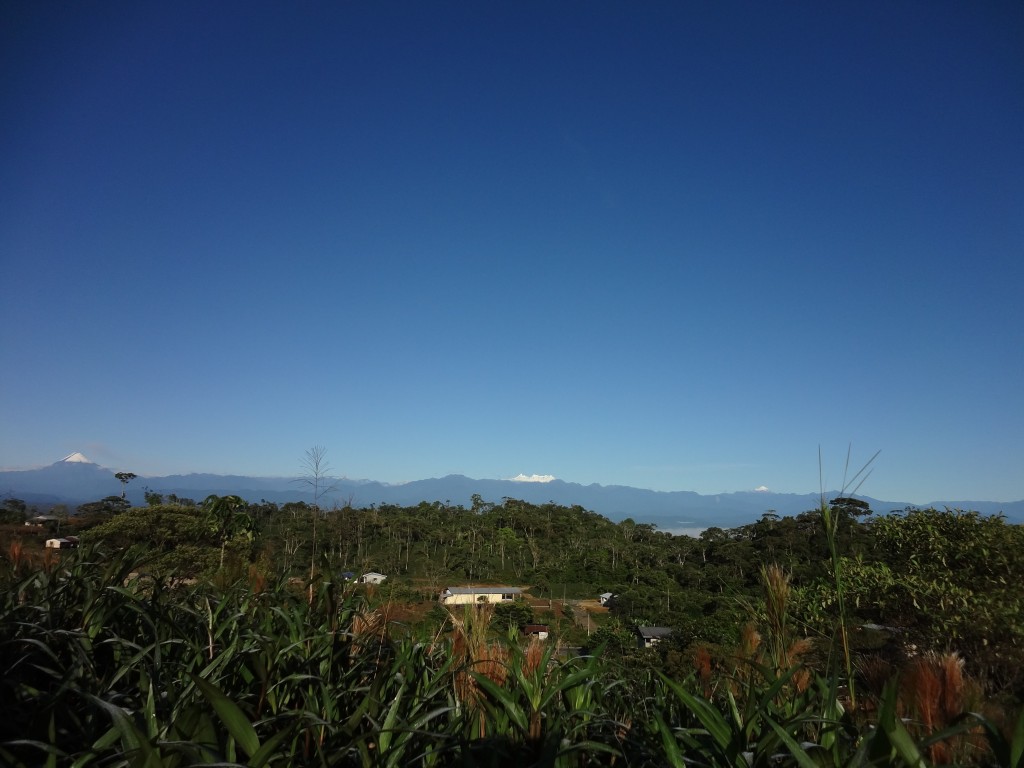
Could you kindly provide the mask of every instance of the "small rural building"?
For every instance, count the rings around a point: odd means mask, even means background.
[[[59,522],[59,518],[55,516],[42,515],[38,515],[24,521],[25,526],[40,528],[50,524],[55,524]]]
[[[378,572],[369,572],[364,574],[359,578],[360,583],[369,584],[381,584],[386,580],[387,576]]]
[[[504,586],[472,586],[468,587],[448,587],[440,595],[440,602],[447,605],[462,604],[475,604],[480,602],[497,603],[513,601],[522,595],[522,589],[518,587]]]
[[[672,634],[672,629],[668,627],[637,627],[637,640],[638,648],[645,649],[651,648],[658,644],[661,640]]]
[[[68,549],[76,547],[78,544],[78,539],[75,537],[69,537],[67,538],[55,538],[47,539],[45,543],[45,548],[58,549]]]
[[[599,595],[598,598],[599,604],[603,606],[607,605],[615,596],[612,592],[607,592]]]
[[[528,637],[532,638],[536,638],[540,640],[546,640],[549,636],[549,625],[531,624],[523,626],[523,634]]]

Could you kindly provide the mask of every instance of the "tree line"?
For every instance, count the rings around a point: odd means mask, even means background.
[[[623,634],[636,625],[673,627],[672,649],[733,648],[741,639],[742,626],[761,599],[764,567],[782,568],[792,589],[791,610],[801,632],[810,637],[831,638],[841,612],[836,590],[835,569],[840,568],[855,642],[866,647],[958,650],[984,684],[1024,698],[1024,558],[1024,527],[968,511],[916,509],[876,517],[862,501],[840,497],[830,502],[837,561],[830,558],[827,532],[820,509],[785,518],[767,511],[757,522],[731,529],[709,528],[698,537],[672,535],[631,519],[615,522],[578,506],[534,504],[509,497],[493,503],[475,495],[468,507],[440,502],[322,509],[311,503],[249,503],[238,497],[211,497],[200,502],[147,492],[145,507],[128,508],[116,497],[82,507],[64,528],[116,548],[140,546],[150,572],[179,579],[236,578],[255,567],[273,578],[283,574],[311,582],[318,573],[361,573],[372,569],[388,575],[391,592],[430,598],[447,586],[481,583],[521,585],[535,598],[582,599],[613,593],[607,621]],[[17,501],[7,500],[4,510],[18,509]]]

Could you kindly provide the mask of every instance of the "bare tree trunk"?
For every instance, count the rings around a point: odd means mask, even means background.
[[[315,575],[315,566],[317,546],[317,523],[320,516],[320,500],[323,495],[337,489],[337,484],[331,481],[328,475],[331,468],[326,460],[326,448],[322,446],[315,446],[306,451],[302,466],[306,473],[299,479],[311,489],[313,497],[313,534],[309,581],[309,604],[313,603],[313,582]]]

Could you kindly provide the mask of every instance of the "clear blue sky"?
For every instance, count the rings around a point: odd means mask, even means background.
[[[24,2],[0,5],[0,400],[0,466],[26,469],[79,450],[102,465],[148,474],[200,471],[262,475],[297,474],[305,449],[323,444],[336,474],[394,482],[457,473],[484,478],[546,473],[571,481],[710,493],[766,486],[776,491],[815,492],[821,445],[827,485],[839,485],[848,444],[857,463],[882,450],[863,493],[895,501],[1024,499],[1024,5],[1018,2],[785,3],[307,2]]]

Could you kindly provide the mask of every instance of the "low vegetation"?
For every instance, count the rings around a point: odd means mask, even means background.
[[[630,520],[614,523],[578,507],[475,500],[470,509],[445,504],[323,511],[306,505],[246,504],[234,496],[197,503],[147,494],[148,507],[93,506],[59,521],[62,535],[74,532],[83,544],[72,550],[45,549],[42,542],[57,531],[29,529],[13,514],[3,529],[0,602],[0,764],[12,766],[249,766],[508,765],[613,766],[1024,765],[1024,529],[962,511],[909,510],[877,517],[852,498],[789,519],[766,513],[758,522],[732,530],[709,529],[699,538],[673,536]],[[443,587],[485,583],[521,586],[528,599],[502,605],[442,606],[436,598]],[[673,631],[652,649],[637,648],[637,626],[663,626]],[[350,577],[373,569],[388,576],[382,585],[361,585]],[[529,639],[519,631],[529,623],[548,626],[548,640]],[[593,598],[606,592],[616,595],[604,608]]]

